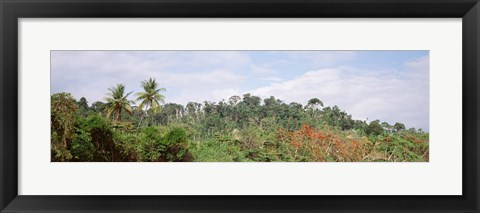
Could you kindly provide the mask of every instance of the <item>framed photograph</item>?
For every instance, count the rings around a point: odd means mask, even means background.
[[[297,1],[285,0],[263,1],[171,1],[161,0],[131,1],[52,0],[19,1],[1,0],[0,5],[1,20],[0,159],[0,212],[211,212],[283,212],[479,212],[478,72],[480,7],[477,0],[454,1],[440,0],[397,1],[393,0],[367,1]]]

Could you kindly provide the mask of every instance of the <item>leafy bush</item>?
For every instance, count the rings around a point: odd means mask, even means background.
[[[367,130],[367,134],[380,135],[384,132],[384,130],[380,123],[380,121],[376,120],[374,121],[373,121],[368,125]]]
[[[388,161],[428,161],[429,155],[428,140],[423,139],[418,137],[413,134],[409,133],[402,133],[400,134],[391,135],[386,137],[382,140],[375,144],[375,152],[386,153],[382,158],[373,160]]]
[[[139,155],[139,161],[180,161],[191,160],[190,158],[191,156],[188,151],[187,136],[186,131],[182,128],[175,127],[162,132],[158,127],[149,127],[143,128],[141,133],[140,140],[140,146],[137,147],[137,151]]]
[[[68,161],[73,157],[69,149],[70,146],[75,137],[75,128],[74,130],[75,115],[77,108],[77,103],[69,93],[58,93],[51,96],[51,149],[52,161]]]
[[[172,128],[161,141],[165,149],[163,153],[163,154],[167,161],[183,161],[186,159],[185,158],[189,157],[188,152],[188,147],[187,143],[186,132],[184,129],[180,128]]]
[[[92,142],[91,141],[92,139],[89,133],[81,129],[77,129],[76,134],[76,136],[72,143],[71,148],[71,152],[73,156],[73,161],[85,162],[86,161],[92,161],[93,159],[95,148]]]
[[[194,160],[200,162],[225,162],[242,161],[246,161],[244,155],[241,151],[239,147],[234,145],[233,143],[227,142],[222,142],[215,139],[211,139],[209,140],[192,142],[190,145],[191,147],[191,152]]]
[[[113,138],[113,131],[110,122],[101,116],[96,114],[92,114],[85,120],[81,123],[81,128],[85,131],[89,133],[95,151],[93,155],[93,161],[115,161],[116,158],[121,158],[120,154],[115,148],[115,144]]]
[[[115,146],[117,150],[121,153],[122,161],[138,161],[139,156],[138,155],[138,151],[136,150],[140,150],[140,139],[137,133],[129,133],[118,131],[114,131],[113,138],[115,142]]]
[[[159,161],[159,160],[161,153],[164,149],[164,148],[161,144],[162,136],[159,131],[157,127],[147,127],[142,129],[140,135],[140,144],[137,148],[137,151],[139,155],[139,161]]]

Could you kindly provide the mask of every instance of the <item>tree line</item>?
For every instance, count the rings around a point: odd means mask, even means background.
[[[411,128],[407,130],[404,124],[398,122],[391,124],[377,120],[369,122],[355,119],[337,106],[325,106],[320,99],[313,97],[304,105],[295,102],[287,103],[272,96],[265,99],[249,94],[234,96],[219,102],[189,102],[185,105],[173,103],[165,103],[165,88],[161,88],[155,80],[151,78],[140,83],[143,92],[134,93],[125,91],[125,85],[120,84],[110,87],[104,101],[97,101],[89,105],[87,99],[83,97],[77,101],[68,93],[56,93],[51,96],[51,161],[74,161],[119,162],[124,161],[181,162],[188,161],[211,162],[265,162],[278,161],[282,162],[365,161],[428,161],[429,151],[429,134],[421,129]]]

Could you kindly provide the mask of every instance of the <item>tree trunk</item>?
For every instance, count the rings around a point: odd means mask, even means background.
[[[116,121],[119,122],[120,121],[121,109],[120,107],[117,111]]]

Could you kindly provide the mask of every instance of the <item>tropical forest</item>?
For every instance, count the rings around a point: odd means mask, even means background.
[[[55,93],[51,95],[51,162],[58,162],[429,162],[429,133],[417,128],[406,129],[402,121],[390,123],[378,120],[369,121],[352,119],[352,115],[336,106],[324,106],[321,97],[312,97],[306,103],[286,102],[273,96],[263,99],[250,93],[232,96],[228,99],[217,102],[189,102],[185,105],[167,102],[166,91],[154,78],[149,78],[135,85],[141,92],[134,93],[127,90],[124,84],[106,86],[104,99],[92,101],[82,97],[78,99],[67,92]]]

